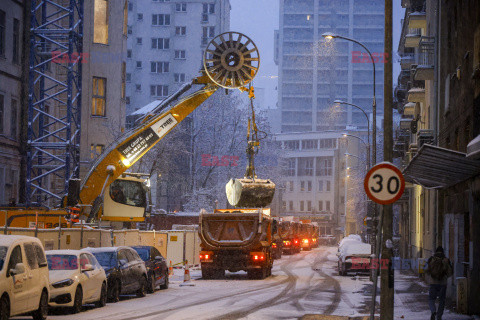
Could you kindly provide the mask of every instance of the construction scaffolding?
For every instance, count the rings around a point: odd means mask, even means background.
[[[83,20],[83,0],[31,0],[29,84],[27,144],[27,160],[26,201],[28,205],[37,205],[56,206],[60,204],[62,197],[66,195],[70,178],[78,178],[80,159],[80,139],[81,103]]]

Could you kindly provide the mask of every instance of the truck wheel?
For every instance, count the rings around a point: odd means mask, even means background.
[[[216,269],[214,273],[215,280],[216,279],[221,279],[225,278],[225,270],[223,269]]]

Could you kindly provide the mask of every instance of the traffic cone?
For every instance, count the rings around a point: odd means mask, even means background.
[[[170,264],[168,269],[168,273],[169,277],[173,276],[173,267],[172,262],[170,259]]]
[[[186,261],[184,269],[184,280],[182,284],[179,285],[182,286],[195,286],[195,285],[192,281],[191,283],[191,278],[190,273],[188,261]]]

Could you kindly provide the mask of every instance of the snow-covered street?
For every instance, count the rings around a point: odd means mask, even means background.
[[[287,256],[275,261],[272,276],[262,280],[248,280],[245,272],[231,273],[227,272],[225,280],[202,280],[200,270],[191,270],[193,286],[180,286],[184,270],[176,269],[168,290],[160,290],[143,298],[125,297],[118,303],[109,303],[106,307],[98,309],[87,307],[80,314],[70,315],[68,311],[52,312],[49,318],[57,320],[93,319],[97,320],[172,319],[297,319],[307,314],[320,314],[356,317],[368,315],[371,285],[367,276],[352,276],[344,277],[338,276],[337,267],[336,247],[321,247],[308,252]],[[395,319],[425,319],[430,316],[426,304],[422,310],[410,310],[405,299],[395,297],[397,302],[395,314]],[[457,317],[446,312],[444,319],[470,319],[467,317]],[[409,279],[413,283],[415,279]]]

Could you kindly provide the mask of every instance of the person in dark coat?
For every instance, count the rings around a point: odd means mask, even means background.
[[[431,320],[441,320],[444,311],[446,292],[447,284],[447,280],[453,273],[453,269],[450,260],[445,256],[443,247],[438,246],[433,256],[428,259],[426,273],[429,286],[429,305],[431,312]],[[438,308],[436,308],[436,303],[437,296],[439,300]]]

